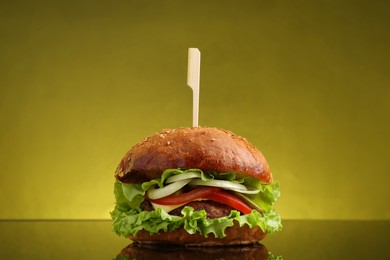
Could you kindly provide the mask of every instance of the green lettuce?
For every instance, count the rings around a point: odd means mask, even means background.
[[[183,226],[188,233],[193,234],[197,232],[207,237],[211,233],[218,237],[222,237],[226,236],[225,229],[234,225],[235,220],[240,226],[247,225],[251,228],[257,226],[270,233],[280,230],[282,228],[280,216],[273,210],[273,205],[280,195],[279,187],[279,183],[265,184],[261,184],[257,179],[251,178],[246,178],[236,179],[234,174],[230,173],[216,175],[212,173],[205,173],[198,169],[180,170],[182,169],[168,169],[162,174],[161,178],[140,184],[129,184],[116,181],[114,187],[114,192],[116,199],[116,205],[114,211],[110,213],[113,220],[113,231],[119,235],[126,237],[137,234],[141,230],[145,230],[151,233],[157,233],[160,231],[172,231]],[[182,216],[174,216],[170,215],[160,208],[153,211],[143,211],[140,206],[144,199],[145,192],[151,187],[157,185],[162,188],[166,179],[173,175],[185,173],[190,171],[200,172],[202,180],[219,179],[229,180],[233,182],[242,183],[247,186],[253,186],[260,190],[258,194],[246,196],[252,201],[262,208],[263,212],[261,213],[256,210],[252,210],[250,214],[242,215],[236,210],[232,210],[229,216],[213,219],[207,219],[206,211],[202,210],[196,211],[191,207],[186,206],[181,210]]]
[[[126,237],[137,234],[141,230],[146,230],[152,234],[161,231],[172,231],[180,227],[184,227],[187,232],[191,234],[198,232],[206,237],[212,233],[217,237],[221,238],[226,236],[225,229],[234,225],[234,221],[237,221],[241,227],[247,225],[252,228],[258,226],[264,231],[271,233],[277,231],[281,228],[280,217],[276,212],[262,214],[255,210],[250,213],[242,216],[239,211],[235,210],[231,211],[230,215],[224,217],[213,219],[206,219],[207,214],[205,210],[196,211],[191,207],[187,206],[181,211],[182,217],[170,215],[160,208],[154,211],[143,211],[139,209],[132,209],[126,212],[120,211],[117,206],[112,214],[113,218],[113,231],[119,235]]]

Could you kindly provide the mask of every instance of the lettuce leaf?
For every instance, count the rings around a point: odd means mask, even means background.
[[[240,211],[232,210],[230,215],[224,217],[213,219],[206,219],[207,214],[204,210],[196,211],[191,207],[185,206],[181,212],[184,217],[173,216],[160,209],[153,211],[143,211],[139,209],[132,209],[126,212],[121,211],[117,206],[112,214],[113,220],[113,231],[119,235],[126,237],[137,234],[141,230],[145,230],[151,233],[157,233],[160,231],[172,231],[180,227],[184,227],[187,232],[191,234],[198,232],[206,237],[212,233],[219,238],[226,237],[225,229],[234,225],[234,221],[237,221],[241,227],[247,225],[252,228],[258,226],[264,231],[272,233],[281,229],[280,217],[276,212],[268,213],[263,215],[254,209],[250,214],[240,215]]]
[[[117,185],[117,181],[114,188],[114,192],[116,196],[122,192],[122,195],[118,195],[121,200],[123,195],[127,201],[127,205],[131,207],[132,208],[138,208],[144,199],[144,197],[145,191],[142,189],[141,184],[131,184],[121,183],[121,185]],[[118,203],[118,197],[117,199],[117,205]]]
[[[275,203],[280,196],[279,182],[274,182],[270,184],[259,184],[261,185],[255,187],[261,191],[257,194],[245,194],[245,196],[258,206],[264,210],[262,211],[268,212],[272,209]]]

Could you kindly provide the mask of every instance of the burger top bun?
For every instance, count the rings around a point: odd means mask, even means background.
[[[159,178],[164,170],[180,168],[187,169],[196,168],[205,171],[211,171],[219,173],[233,172],[238,177],[251,177],[259,179],[263,183],[268,183],[272,182],[272,175],[269,169],[269,166],[261,152],[244,138],[224,129],[208,127],[190,127],[186,128],[167,129],[145,139],[130,149],[121,161],[114,176],[122,182],[133,183],[139,183],[153,179]]]

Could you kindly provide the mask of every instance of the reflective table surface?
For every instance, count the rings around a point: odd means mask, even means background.
[[[42,220],[30,221],[11,221],[1,220],[0,225],[0,259],[139,259],[199,259],[281,259],[279,257],[286,259],[390,259],[390,221],[351,221],[283,220],[283,231],[267,236],[259,245],[246,247],[204,248],[175,248],[171,247],[153,248],[142,248],[132,245],[128,246],[130,241],[111,232],[111,222],[107,220],[97,221],[78,221],[74,220],[62,221],[46,221]]]

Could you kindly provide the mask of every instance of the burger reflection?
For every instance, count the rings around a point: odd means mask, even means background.
[[[115,259],[118,260],[131,260],[135,259],[140,260],[152,259],[167,260],[175,259],[179,260],[184,259],[207,259],[214,260],[219,259],[230,260],[237,259],[248,260],[283,259],[280,257],[275,257],[267,250],[265,246],[259,243],[257,244],[244,246],[212,247],[184,247],[169,245],[148,245],[133,243],[122,249]]]

